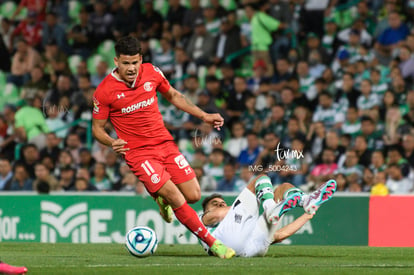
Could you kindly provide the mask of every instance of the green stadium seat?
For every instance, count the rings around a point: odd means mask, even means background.
[[[199,82],[200,88],[205,88],[205,81],[206,83],[205,79],[207,75],[208,71],[206,66],[201,66],[198,68],[198,72],[197,74]]]
[[[26,18],[27,18],[28,11],[27,8],[23,8],[16,17],[16,19],[20,21]]]
[[[227,10],[229,11],[230,10],[235,10],[237,8],[237,4],[235,0],[220,0],[220,4]]]
[[[68,57],[69,68],[73,74],[76,74],[77,68],[77,67],[82,60],[82,57],[79,55],[72,55]]]
[[[2,95],[0,98],[0,110],[2,110],[5,104],[15,104],[20,98],[20,90],[18,87],[11,83],[8,83],[1,87],[4,87]]]
[[[69,16],[72,22],[77,23],[79,23],[79,14],[82,7],[82,3],[80,1],[74,0],[70,0],[68,4],[69,8]]]
[[[0,87],[2,91],[4,87],[5,87],[7,79],[6,78],[6,73],[4,73],[4,72],[0,70]]]
[[[17,8],[17,4],[15,2],[11,1],[7,1],[2,4],[1,3],[0,9],[0,13],[2,17],[9,18],[11,17]]]
[[[105,58],[99,54],[95,54],[91,56],[90,56],[87,61],[87,67],[90,74],[92,74],[96,73],[96,67],[100,61],[106,60],[105,59]]]
[[[153,39],[150,39],[149,43],[149,47],[153,53],[154,52],[158,50],[159,48],[160,50],[160,41],[157,39],[151,38]]]
[[[108,64],[112,64],[112,61],[115,55],[115,48],[114,50],[115,42],[112,40],[109,39],[104,41],[98,46],[97,51],[98,54],[101,55]]]
[[[154,3],[154,9],[159,12],[160,12],[163,17],[165,18],[168,12],[169,6],[169,5],[167,0],[155,0]]]

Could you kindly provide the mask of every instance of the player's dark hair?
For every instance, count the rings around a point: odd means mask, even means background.
[[[222,195],[217,193],[213,193],[213,194],[207,197],[202,201],[202,205],[203,211],[204,212],[207,205],[210,201],[216,198],[220,198],[223,199]]]
[[[137,38],[130,36],[126,36],[121,38],[116,42],[115,47],[116,56],[120,58],[120,55],[127,55],[131,56],[139,54],[142,55],[142,49],[139,41]]]

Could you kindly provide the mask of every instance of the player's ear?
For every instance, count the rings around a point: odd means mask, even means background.
[[[117,68],[118,66],[118,59],[115,55],[114,59],[114,63]]]

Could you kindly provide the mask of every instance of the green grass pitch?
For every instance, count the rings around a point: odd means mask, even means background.
[[[207,256],[199,245],[160,245],[155,255],[145,258],[137,258],[129,254],[123,245],[117,244],[49,244],[27,243],[0,243],[0,259],[10,264],[27,266],[29,270],[28,274],[40,274],[45,275],[54,274],[152,274],[161,274],[165,275],[178,274],[303,274],[414,274],[414,248],[383,248],[340,246],[288,246],[280,245],[272,246],[265,257],[249,258],[235,258],[227,260]]]

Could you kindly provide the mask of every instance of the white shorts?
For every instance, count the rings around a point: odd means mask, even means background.
[[[246,187],[235,200],[228,213],[213,232],[212,235],[221,241],[227,246],[231,247],[236,251],[236,255],[243,257],[263,256],[267,251],[270,244],[272,243],[274,234],[279,227],[275,225],[269,225],[266,221],[264,215],[259,215],[259,206],[255,195],[249,190]]]

